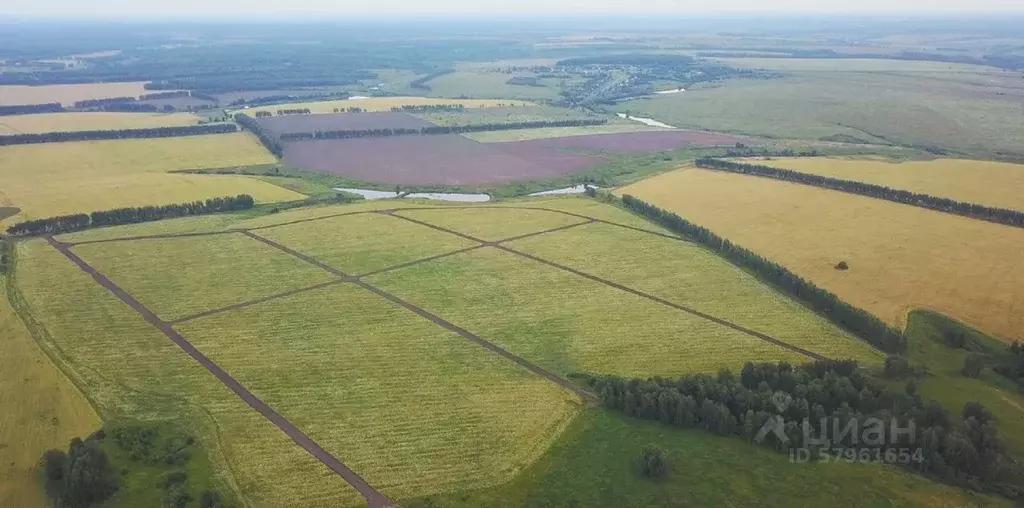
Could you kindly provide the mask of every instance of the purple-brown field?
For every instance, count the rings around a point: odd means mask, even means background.
[[[337,130],[357,130],[395,128],[407,128],[414,129],[433,126],[434,124],[405,113],[391,112],[366,112],[362,113],[349,113],[277,116],[258,120],[260,125],[277,135],[292,133]]]
[[[738,142],[750,142],[746,139],[720,134],[697,131],[675,130],[666,130],[605,134],[583,135],[499,143],[513,150],[525,150],[525,147],[603,152],[630,153],[639,153],[672,150],[688,146],[712,146],[733,145]]]
[[[554,177],[582,170],[602,161],[600,157],[562,153],[544,148],[532,147],[501,149],[491,144],[479,143],[457,135],[431,135],[289,142],[285,144],[284,159],[291,166],[340,175],[360,180],[409,185],[439,184],[448,185],[468,185]]]

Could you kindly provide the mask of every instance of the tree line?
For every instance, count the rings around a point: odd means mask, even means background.
[[[766,177],[809,185],[896,202],[943,212],[1016,227],[1024,227],[1024,213],[1015,210],[996,208],[919,193],[895,189],[883,186],[804,173],[762,165],[740,163],[707,157],[696,158],[695,165],[702,168]]]
[[[214,198],[186,203],[137,207],[129,207],[109,210],[95,211],[90,214],[76,214],[31,220],[16,224],[7,228],[7,233],[12,236],[21,236],[45,234],[60,234],[95,227],[146,222],[170,218],[208,214],[249,209],[255,205],[253,197],[247,194]]]
[[[428,74],[410,82],[410,87],[416,89],[427,90],[431,89],[427,82],[442,76],[456,72],[454,68],[445,68]]]
[[[119,97],[83,100],[74,102],[74,107],[78,109],[100,108],[114,104],[130,102],[136,102],[138,98],[134,97],[125,96],[123,97]]]
[[[601,118],[582,118],[576,119],[476,124],[455,126],[433,126],[418,128],[386,128],[355,130],[343,130],[285,133],[280,136],[281,141],[311,140],[318,139],[341,139],[364,138],[418,135],[436,135],[457,134],[473,132],[528,129],[547,127],[562,127],[599,125],[607,123],[607,119]]]
[[[391,112],[460,112],[466,109],[463,104],[426,104],[424,105],[408,105],[396,106],[391,108]]]
[[[218,134],[237,132],[237,128],[234,124],[222,124],[201,125],[134,129],[65,132],[55,132],[35,134],[23,134],[0,136],[0,146],[57,142],[122,139],[140,139]]]
[[[279,158],[283,156],[283,147],[277,136],[270,131],[262,127],[256,120],[249,116],[242,113],[237,113],[234,117],[235,122],[256,136],[259,141],[273,154]]]
[[[306,115],[311,114],[311,110],[308,108],[297,108],[293,109],[280,109],[276,110],[277,115],[281,116],[286,115]]]
[[[190,97],[190,92],[187,90],[183,90],[179,91],[161,92],[144,94],[139,97],[139,100],[149,100],[166,99]]]
[[[852,453],[861,460],[883,460],[960,487],[997,493],[1012,498],[1022,498],[1020,469],[1007,455],[1006,447],[990,412],[976,402],[966,403],[961,414],[955,417],[935,401],[922,399],[911,380],[903,391],[887,389],[886,384],[862,371],[854,361],[821,361],[794,367],[787,363],[746,363],[738,377],[725,368],[714,377],[703,373],[674,379],[629,379],[604,375],[576,374],[599,395],[603,406],[630,416],[683,428],[698,428],[718,435],[736,436],[792,455],[799,449],[808,461]]]
[[[65,110],[61,103],[45,103],[47,104],[18,105],[0,106],[0,116],[47,113],[62,112]]]
[[[677,233],[694,240],[719,253],[734,263],[752,271],[759,277],[797,299],[807,302],[812,309],[880,349],[893,354],[906,349],[906,339],[899,330],[887,324],[875,316],[840,299],[836,295],[813,284],[780,265],[723,238],[704,227],[692,223],[673,213],[658,208],[630,195],[623,195],[621,202],[625,207]]]

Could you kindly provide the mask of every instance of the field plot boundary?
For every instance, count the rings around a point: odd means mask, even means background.
[[[71,245],[57,241],[51,236],[47,236],[47,242],[102,286],[137,313],[147,322],[156,328],[245,402],[277,427],[311,455],[340,476],[363,496],[370,508],[379,508],[392,507],[393,503],[367,483],[361,477],[307,436],[298,428],[249,391],[173,329],[170,323],[164,321],[125,291],[70,250]]]
[[[213,315],[344,283],[350,283],[393,303],[510,361],[590,403],[597,403],[596,395],[545,369],[429,311],[365,281],[364,277],[392,271],[488,247],[533,261],[697,317],[731,329],[814,360],[828,360],[824,356],[729,321],[603,278],[509,247],[504,243],[597,223],[607,224],[667,239],[689,242],[686,238],[642,229],[577,213],[541,207],[493,207],[511,210],[539,210],[576,217],[579,222],[491,241],[402,215],[404,210],[457,210],[479,208],[467,206],[398,208],[339,213],[247,229],[239,228],[202,232],[157,234],[77,242],[62,242],[51,236],[45,237],[49,244],[93,278],[96,282],[134,310],[147,322],[156,328],[245,402],[277,427],[311,455],[332,470],[362,494],[371,508],[393,507],[390,500],[269,406],[253,394],[173,329],[174,325]],[[163,238],[192,238],[226,234],[242,234],[334,275],[333,280],[197,313],[171,321],[163,320],[72,251],[75,245]],[[360,274],[349,274],[303,253],[257,234],[258,230],[358,214],[375,214],[389,216],[471,241],[474,245]]]

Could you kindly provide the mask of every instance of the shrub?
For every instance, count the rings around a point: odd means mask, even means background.
[[[898,379],[910,374],[911,371],[908,360],[904,357],[897,355],[891,355],[886,358],[883,372],[885,377],[893,379]]]
[[[965,376],[974,378],[978,377],[985,366],[987,359],[983,354],[971,352],[966,356],[962,370],[962,374]]]
[[[839,263],[835,265],[835,269],[837,270],[844,271],[849,269],[849,264],[845,261],[840,261]]]
[[[642,476],[650,478],[661,478],[667,475],[669,468],[669,464],[665,456],[664,450],[652,445],[643,447],[640,455],[637,460],[637,465],[638,473]]]

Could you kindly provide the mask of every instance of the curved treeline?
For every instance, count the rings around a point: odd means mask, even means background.
[[[156,206],[132,207],[93,212],[89,214],[76,214],[32,220],[16,224],[7,229],[8,234],[14,236],[22,236],[44,234],[60,234],[95,227],[146,222],[176,217],[199,215],[241,210],[252,208],[256,202],[248,193],[235,196],[221,197],[185,203]]]
[[[890,353],[902,352],[906,347],[906,339],[899,330],[887,324],[875,316],[840,299],[836,295],[813,284],[780,265],[723,238],[704,227],[692,223],[675,214],[661,209],[629,195],[623,195],[622,204],[628,208],[677,233],[699,242],[708,248],[719,253],[734,263],[747,269],[793,297],[808,303],[812,309],[880,349]]]
[[[249,116],[242,113],[238,113],[234,115],[234,120],[244,129],[249,131],[254,134],[267,150],[279,158],[283,156],[283,146],[276,136],[270,131],[262,127],[256,120]]]
[[[601,118],[587,118],[579,119],[515,122],[477,124],[456,126],[433,126],[418,128],[389,128],[354,130],[344,130],[286,133],[279,136],[282,141],[310,140],[319,139],[340,139],[363,138],[417,135],[441,135],[488,131],[514,130],[553,127],[568,127],[601,125],[607,123],[607,119]]]
[[[237,132],[237,126],[228,123],[212,124],[188,126],[111,130],[42,133],[38,134],[24,134],[0,136],[0,146],[57,142],[128,139],[139,139],[190,136],[229,133]]]
[[[702,168],[767,177],[881,199],[895,202],[1016,227],[1024,227],[1024,213],[1014,210],[989,207],[973,203],[955,201],[955,200],[881,186],[862,182],[839,179],[761,165],[740,163],[708,157],[697,158],[695,165]]]
[[[966,488],[994,492],[1015,499],[1023,496],[1019,466],[1009,458],[1006,446],[989,411],[976,402],[966,404],[960,415],[953,415],[935,401],[922,399],[912,384],[902,391],[888,390],[885,383],[860,370],[853,361],[827,362],[792,366],[787,363],[746,363],[738,377],[724,368],[717,376],[700,374],[671,379],[627,379],[615,376],[576,375],[598,394],[603,406],[627,415],[680,428],[699,428],[718,435],[735,436],[787,453],[800,460],[833,460],[851,456],[863,461],[883,461]]]
[[[0,106],[0,116],[22,115],[27,114],[52,113],[65,111],[61,103],[48,103],[44,104],[24,105],[18,105]]]

